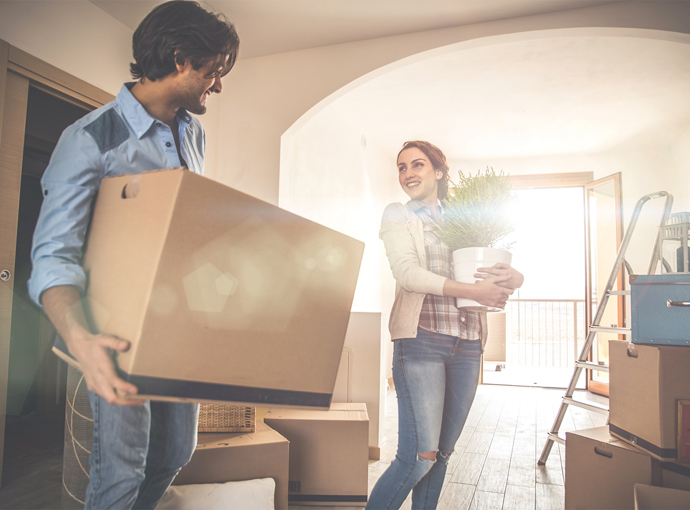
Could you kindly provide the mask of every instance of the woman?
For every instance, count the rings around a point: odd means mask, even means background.
[[[485,315],[456,308],[454,297],[469,298],[490,307],[504,307],[508,298],[525,278],[508,264],[497,264],[489,268],[479,268],[475,285],[453,281],[451,250],[439,240],[443,211],[439,201],[447,196],[449,179],[446,158],[440,149],[425,141],[410,141],[405,143],[397,158],[400,185],[411,200],[406,204],[394,203],[387,206],[383,215],[380,236],[384,243],[397,288],[389,326],[394,345],[393,374],[398,400],[399,426],[398,449],[396,457],[374,487],[366,509],[398,509],[412,490],[412,509],[433,509],[437,506],[450,456],[468,415],[478,384],[481,354],[487,336]]]

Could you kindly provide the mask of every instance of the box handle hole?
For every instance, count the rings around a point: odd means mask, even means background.
[[[139,192],[140,186],[140,175],[132,175],[130,182],[123,187],[121,196],[123,199],[127,199],[136,198]]]
[[[627,349],[627,353],[628,357],[634,358],[638,358],[639,354],[638,349],[631,343],[629,343]]]
[[[595,453],[601,456],[607,457],[608,458],[612,458],[613,456],[612,452],[598,446],[595,446],[594,449]]]

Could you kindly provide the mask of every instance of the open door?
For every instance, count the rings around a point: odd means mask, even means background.
[[[23,246],[30,244],[31,226],[21,230],[27,223],[26,193],[30,187],[28,177],[41,177],[32,174],[27,163],[27,155],[47,156],[52,149],[47,146],[45,136],[27,129],[27,112],[31,105],[32,91],[34,97],[58,99],[57,103],[77,107],[79,116],[113,99],[111,95],[48,64],[0,40],[0,419],[0,482],[2,475],[6,416],[8,408],[8,376],[11,371],[9,365],[12,343],[16,349],[25,335],[19,331],[28,324],[35,328],[38,339],[32,338],[42,362],[35,361],[33,366],[40,365],[36,376],[31,372],[28,384],[37,376],[39,385],[56,386],[56,365],[51,357],[42,356],[50,349],[49,321],[37,312],[30,317],[20,309],[30,306],[24,292],[26,277],[26,257],[17,258],[17,254],[26,254]],[[56,397],[54,392],[37,405],[56,408]],[[13,364],[12,369],[21,372],[21,368]],[[38,124],[46,128],[46,123],[39,119]],[[63,119],[69,124],[76,119]],[[38,188],[38,200],[42,199]],[[39,105],[38,110],[46,110]]]
[[[585,304],[586,326],[591,325],[601,299],[623,237],[623,224],[621,190],[621,174],[619,173],[585,184],[585,241],[586,255]],[[602,326],[624,327],[625,319],[625,296],[621,295],[614,299],[609,299],[601,322]],[[613,333],[598,333],[591,350],[591,362],[609,365],[608,341],[612,339],[621,339],[621,335]],[[609,396],[608,372],[592,370],[587,370],[587,388],[594,393]],[[616,290],[625,290],[624,270],[622,266],[616,281]]]

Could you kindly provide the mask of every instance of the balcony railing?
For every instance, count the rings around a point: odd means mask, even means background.
[[[507,314],[506,361],[512,366],[550,368],[574,368],[574,363],[578,356],[586,338],[585,315],[585,301],[569,299],[510,299],[506,307]]]

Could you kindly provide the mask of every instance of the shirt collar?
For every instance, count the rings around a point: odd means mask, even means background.
[[[423,211],[430,213],[429,209],[423,202],[419,200],[414,199],[407,202],[407,206],[415,213]],[[438,205],[442,215],[444,213],[444,209],[441,201],[438,201]]]
[[[152,117],[132,94],[130,90],[136,82],[130,82],[124,84],[117,96],[116,101],[120,107],[122,113],[125,118],[138,138],[141,139],[155,122],[161,122]],[[184,128],[191,122],[191,117],[185,109],[180,108],[177,113],[178,124]]]

